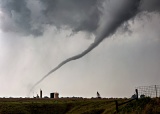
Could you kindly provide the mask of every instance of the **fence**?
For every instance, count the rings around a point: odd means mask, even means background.
[[[142,86],[136,87],[137,91],[138,89],[139,97],[144,97],[142,96],[154,98],[155,97],[160,97],[160,85],[154,85],[150,86]]]
[[[133,98],[127,101],[122,103],[118,103],[117,99],[115,102],[116,106],[116,112],[118,113],[119,112],[119,108],[118,107],[122,105],[130,102],[134,100],[138,100],[138,98],[147,97],[151,97],[152,98],[156,97],[160,97],[160,85],[154,85],[150,86],[142,86],[136,87],[135,92],[137,93],[135,94],[131,97]]]
[[[122,105],[130,102],[134,100],[138,100],[138,89],[135,89],[136,94],[135,95],[136,97],[131,99],[127,101],[122,103],[118,103],[117,99],[115,102],[116,106],[116,112],[118,113],[119,112],[119,108],[118,107]]]

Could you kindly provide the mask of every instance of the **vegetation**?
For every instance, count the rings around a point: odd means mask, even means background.
[[[116,113],[115,102],[115,100],[119,101],[118,102],[118,103],[122,103],[128,100],[128,99],[80,99],[55,99],[31,99],[23,98],[19,99],[15,98],[5,98],[7,99],[1,98],[0,101],[0,114],[47,114],[112,114]],[[145,114],[156,114],[160,113],[160,98],[152,98],[154,99],[148,98],[143,98],[141,99],[132,101],[126,104],[119,106],[119,114]]]

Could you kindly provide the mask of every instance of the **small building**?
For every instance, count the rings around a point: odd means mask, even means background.
[[[50,93],[50,98],[54,98],[54,93]]]
[[[56,93],[50,93],[50,98],[57,98],[55,99],[59,98],[59,93],[55,92]]]

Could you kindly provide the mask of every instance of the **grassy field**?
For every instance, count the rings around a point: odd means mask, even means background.
[[[115,102],[115,100],[119,101],[118,102],[118,103],[122,103],[126,101],[128,101],[128,99],[33,99],[21,98],[1,98],[0,101],[0,114],[47,114],[112,114],[116,113]],[[160,98],[153,98],[155,99],[147,98],[143,98],[145,99],[140,99],[137,101],[135,100],[129,103],[119,106],[119,114],[159,114],[160,112]]]

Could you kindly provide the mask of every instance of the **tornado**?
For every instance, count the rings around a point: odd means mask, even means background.
[[[96,36],[94,42],[85,50],[81,53],[72,57],[69,58],[63,61],[50,71],[38,81],[34,84],[30,91],[30,92],[39,84],[46,78],[56,71],[57,70],[67,63],[81,58],[87,54],[100,44],[105,38],[107,38],[116,32],[116,31],[122,24],[135,17],[135,16],[139,11],[140,0],[120,0],[121,1],[119,5],[118,3],[118,6],[115,6],[114,9],[110,9],[113,10],[110,12],[112,12],[109,16],[107,21],[103,23],[103,25],[100,24],[98,29],[97,27],[97,29]],[[115,4],[117,1],[119,4],[119,0],[110,0],[112,1],[108,1],[112,4]],[[103,19],[104,21],[105,19],[105,15]]]

